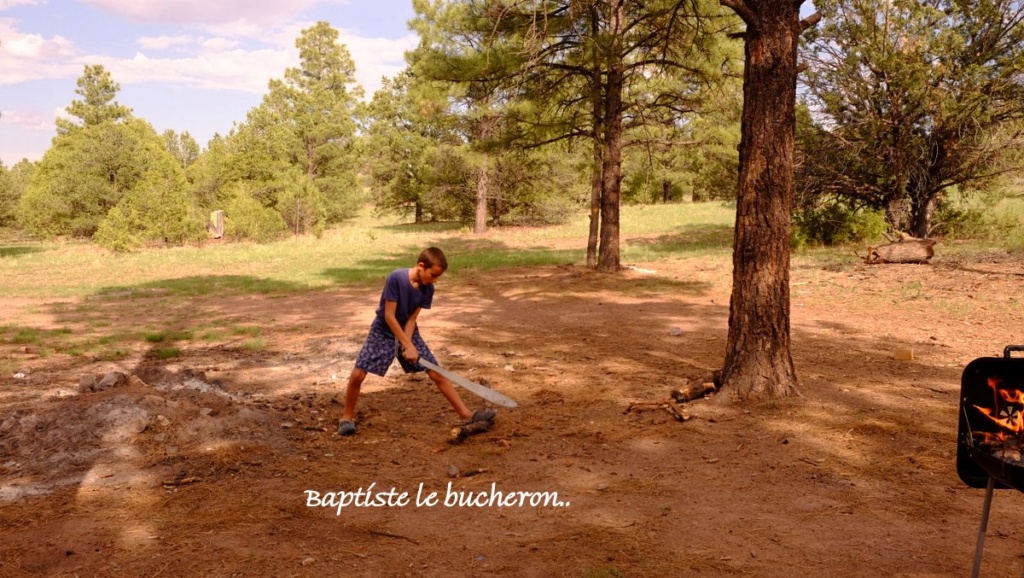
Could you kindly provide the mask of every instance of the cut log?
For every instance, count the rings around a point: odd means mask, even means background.
[[[921,239],[910,237],[904,237],[896,242],[868,248],[868,253],[864,260],[866,264],[905,263],[927,263],[934,255],[934,245],[938,242],[934,239]]]
[[[676,403],[682,403],[691,401],[703,397],[712,393],[716,392],[718,388],[714,382],[704,382],[706,383],[694,384],[672,391],[671,396]]]
[[[456,426],[451,430],[449,438],[449,443],[456,443],[460,442],[467,437],[471,435],[488,431],[493,425],[493,421],[488,420],[486,421],[472,421],[462,424]]]

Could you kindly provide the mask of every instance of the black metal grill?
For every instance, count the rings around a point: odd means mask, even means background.
[[[993,490],[1010,488],[1024,491],[1024,418],[1024,357],[1013,358],[1012,352],[1024,351],[1024,344],[1005,347],[1003,357],[985,357],[976,359],[967,365],[962,374],[961,386],[956,468],[960,479],[970,487],[986,488],[986,492],[977,544],[972,577],[978,578]]]

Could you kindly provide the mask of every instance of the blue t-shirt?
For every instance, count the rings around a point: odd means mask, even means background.
[[[396,301],[396,317],[398,322],[403,328],[410,317],[418,308],[430,309],[434,292],[434,285],[421,285],[420,289],[414,288],[409,278],[409,269],[396,269],[387,277],[375,318],[371,328],[381,331],[388,335],[394,335],[385,320],[385,301]]]

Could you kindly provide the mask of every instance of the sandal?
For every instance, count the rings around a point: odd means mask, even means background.
[[[346,436],[352,435],[356,433],[356,427],[354,421],[346,419],[342,419],[339,423],[337,431],[339,435]]]
[[[489,408],[477,410],[473,413],[469,421],[472,422],[480,422],[491,421],[495,418],[496,414],[496,410]]]

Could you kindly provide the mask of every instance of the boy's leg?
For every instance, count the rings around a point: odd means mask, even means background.
[[[339,422],[338,433],[342,435],[351,435],[355,433],[355,409],[362,383],[370,372],[381,376],[385,375],[392,362],[394,354],[393,341],[371,329],[363,345],[347,383],[343,418]]]
[[[353,420],[355,416],[355,409],[362,383],[367,376],[367,372],[358,368],[354,368],[349,377],[346,390],[344,414],[343,419]]]
[[[463,419],[470,419],[473,414],[464,403],[449,379],[431,370],[426,370],[427,375],[434,381],[438,389],[451,405],[458,415]]]
[[[424,370],[422,366],[409,364],[399,353],[398,357],[403,369],[407,372],[425,371],[458,415],[465,420],[488,421],[493,419],[495,415],[494,410],[487,409],[474,412],[468,409],[450,380],[437,372],[430,370]],[[412,337],[412,341],[422,359],[437,363],[436,359],[425,342],[420,335],[417,328]]]
[[[429,370],[405,360],[401,353],[401,348],[396,344],[396,355],[405,373],[412,373],[424,371],[436,385],[442,394],[462,419],[468,419],[473,415],[462,400],[451,381],[436,372]],[[434,363],[438,363],[417,329],[413,333],[411,340],[420,357]]]

